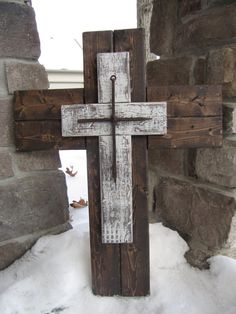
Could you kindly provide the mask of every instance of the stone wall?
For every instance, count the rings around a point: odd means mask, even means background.
[[[64,174],[58,170],[60,163],[58,152],[45,152],[17,153],[14,144],[13,101],[13,94],[15,90],[36,89],[48,88],[48,81],[46,72],[43,66],[39,64],[37,60],[40,55],[40,45],[33,8],[29,5],[30,1],[0,1],[0,166],[0,269],[5,268],[24,253],[43,234],[63,232],[69,228],[68,219],[68,206]]]
[[[144,22],[147,11],[139,9],[139,26],[145,26],[150,38],[150,52],[160,56],[160,60],[151,61],[147,65],[147,84],[157,86],[172,85],[221,84],[223,89],[223,111],[224,143],[222,148],[161,150],[156,147],[149,152],[150,176],[150,209],[155,209],[154,215],[155,219],[178,231],[189,244],[190,249],[186,256],[191,264],[200,267],[207,267],[206,261],[208,257],[219,252],[227,255],[236,258],[236,225],[235,221],[236,199],[236,18],[236,2],[231,0],[155,0],[151,1],[138,0],[139,7],[144,8],[144,2],[150,9],[152,5],[152,16],[150,24]]]
[[[153,7],[153,0],[141,0],[137,1],[137,22],[138,26],[144,28],[145,30],[145,37],[146,55],[146,59],[149,61],[156,59],[154,55],[150,52],[150,47],[149,43],[150,37],[150,26],[152,13]]]

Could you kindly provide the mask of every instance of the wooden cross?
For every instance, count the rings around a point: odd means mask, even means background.
[[[148,222],[147,189],[148,184],[147,171],[147,148],[154,146],[160,148],[190,148],[220,146],[222,142],[222,108],[221,89],[217,86],[168,86],[158,87],[154,85],[147,86],[147,100],[146,95],[144,33],[143,29],[126,30],[85,33],[83,37],[84,61],[84,89],[49,90],[33,91],[19,91],[15,93],[15,118],[16,146],[18,151],[26,151],[52,149],[87,149],[90,233],[92,280],[92,288],[94,293],[100,295],[140,296],[148,295],[150,291],[149,274],[149,245]],[[99,142],[98,137],[62,137],[61,130],[61,106],[75,104],[94,104],[98,102],[97,77],[97,53],[129,52],[130,59],[131,97],[131,102],[160,101],[167,101],[167,134],[162,136],[136,136],[132,138],[132,161],[133,243],[109,244],[102,243],[101,220],[100,176],[99,167]],[[113,147],[110,142],[109,147]]]
[[[117,53],[101,53],[97,55],[98,85],[98,104],[62,106],[62,135],[66,137],[89,136],[99,136],[100,175],[101,195],[102,243],[133,243],[132,200],[132,176],[131,135],[161,135],[166,134],[166,103],[146,103],[148,102],[131,103],[129,57],[129,52],[119,52]]]

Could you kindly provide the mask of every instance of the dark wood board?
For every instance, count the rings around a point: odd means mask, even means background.
[[[86,47],[85,45],[83,49],[84,63],[84,88],[85,92],[84,96],[87,103],[97,103],[98,101],[97,73],[97,53],[102,52],[113,52],[113,31],[101,31],[99,32],[87,32],[83,33],[83,42],[86,42]]]
[[[120,246],[116,244],[102,244],[101,233],[101,212],[100,191],[99,156],[98,137],[93,138],[87,138],[87,156],[88,178],[89,204],[90,237],[91,255],[92,279],[92,285],[93,293],[97,295],[108,296],[117,295],[121,295],[120,276]],[[106,32],[98,32],[84,33],[83,36],[84,58],[84,71],[85,103],[97,103],[97,74],[96,57],[98,52],[111,52],[113,49],[113,34],[110,30]]]
[[[21,91],[16,91],[14,97],[14,116],[16,121],[25,121],[32,120],[37,121],[44,120],[61,120],[61,105],[84,103],[84,93],[82,88],[80,89],[60,89],[37,90]]]
[[[201,85],[203,86],[164,86],[160,87],[152,86],[148,86],[147,91],[148,101],[167,101],[167,135],[161,137],[159,136],[149,136],[149,147],[168,148],[184,148],[217,147],[222,146],[223,139],[222,130],[222,90],[221,86]]]
[[[167,123],[167,135],[163,136],[149,136],[148,140],[149,148],[153,147],[164,148],[179,148],[214,147],[220,147],[222,144],[222,118],[217,116],[218,117],[184,118],[168,118]]]
[[[85,139],[81,137],[81,138],[72,137],[68,138],[62,137],[61,132],[61,122],[62,121],[58,120],[44,121],[19,121],[15,122],[15,128],[16,132],[15,139],[16,151],[28,151],[43,150],[54,149],[58,150],[73,149],[85,149]]]
[[[147,177],[147,139],[144,135],[143,137],[133,137],[132,142],[132,160],[133,182],[133,237],[134,239],[132,244],[121,244],[121,274],[122,296],[144,296],[150,294],[149,253],[149,235],[148,214],[147,191],[148,182]],[[131,100],[135,102],[146,101],[146,87],[145,68],[144,29],[131,29],[129,30],[120,30],[114,32],[114,48],[116,52],[123,51],[128,51],[130,55],[131,83]]]
[[[38,90],[16,91],[14,97],[15,134],[15,142],[17,151],[28,151],[39,150],[58,149],[56,150],[65,149],[85,149],[85,138],[63,138],[61,134],[61,105],[84,103],[83,89],[53,89],[51,90]]]
[[[90,235],[91,258],[92,280],[92,290],[95,295],[108,296],[119,295],[121,294],[120,283],[120,254],[119,245],[113,244],[102,244],[101,229],[101,212],[100,189],[99,159],[98,148],[98,137],[93,138],[87,138],[87,158],[88,180],[89,204],[89,213]]]
[[[203,85],[201,86],[168,86],[156,87],[151,86],[147,88],[147,95],[148,101],[167,101],[167,113],[168,117],[203,117],[218,116],[222,116],[222,86],[212,85]]]

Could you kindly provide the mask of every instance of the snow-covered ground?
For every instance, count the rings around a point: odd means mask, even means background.
[[[42,237],[30,251],[4,271],[0,272],[0,314],[93,314],[171,314],[236,314],[236,261],[227,257],[217,256],[210,259],[210,270],[201,271],[191,267],[185,261],[184,254],[188,248],[184,240],[175,232],[164,227],[160,224],[150,224],[151,280],[151,296],[141,298],[101,297],[92,295],[91,288],[90,257],[88,221],[88,208],[71,210],[72,222],[74,229],[59,235]],[[73,182],[72,187],[82,176],[81,160],[77,179],[68,177],[68,185]],[[86,191],[82,192],[83,186],[78,190],[76,185],[77,193],[72,198],[86,197]]]

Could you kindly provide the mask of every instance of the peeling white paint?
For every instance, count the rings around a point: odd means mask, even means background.
[[[99,53],[97,56],[98,80],[98,103],[110,103],[112,98],[112,92],[110,76],[114,75],[116,76],[115,100],[116,103],[123,102],[131,102],[130,81],[129,56],[129,52],[119,52],[117,53]]]
[[[101,197],[102,217],[102,243],[131,243],[133,240],[132,231],[133,227],[132,220],[132,157],[131,136],[116,136],[116,164],[117,178],[115,183],[112,175],[113,157],[113,145],[111,136],[100,136],[99,140],[100,162]]]
[[[130,79],[129,66],[129,52],[122,52],[120,53],[112,53],[98,54],[98,88],[99,104],[89,104],[67,105],[61,107],[62,115],[62,135],[66,137],[89,136],[99,136],[100,175],[102,222],[102,243],[131,243],[133,239],[132,202],[132,149],[131,136],[136,135],[162,135],[167,133],[167,123],[166,102],[138,103],[131,103]],[[112,107],[111,103],[112,95],[112,84],[110,79],[111,75],[116,75],[115,88],[115,109],[116,125],[115,129],[116,147],[116,165],[117,177],[115,182],[112,172],[113,157],[112,116]],[[133,121],[117,121],[117,119],[133,118]],[[101,121],[92,121],[97,118]]]
[[[116,135],[161,135],[166,133],[167,124],[166,119],[166,102],[161,102],[151,103],[122,103],[116,104],[116,116],[118,119],[123,118],[139,118],[141,117],[149,119],[144,121],[127,121],[118,122],[116,128]],[[87,136],[100,136],[111,135],[112,129],[111,123],[105,122],[96,122],[78,123],[79,119],[110,119],[112,114],[111,104],[88,104],[82,105],[70,105],[62,106],[62,135],[66,137]]]

